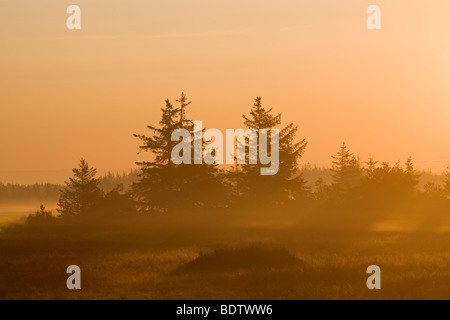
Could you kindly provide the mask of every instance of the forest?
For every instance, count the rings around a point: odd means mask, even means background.
[[[82,158],[64,185],[38,184],[28,186],[0,184],[0,202],[36,201],[36,210],[23,222],[3,225],[0,234],[0,298],[30,298],[30,292],[41,298],[109,298],[120,299],[137,298],[148,299],[177,298],[271,298],[334,298],[340,294],[345,298],[384,298],[406,296],[419,299],[425,291],[435,297],[448,297],[447,286],[434,289],[429,283],[431,270],[438,273],[434,279],[450,279],[450,273],[444,270],[450,263],[433,264],[447,257],[446,249],[450,244],[450,168],[440,176],[417,171],[412,158],[392,164],[371,159],[364,162],[343,142],[331,157],[332,168],[318,168],[301,162],[302,156],[308,148],[313,148],[301,134],[297,123],[282,123],[282,115],[263,105],[262,98],[257,97],[249,111],[242,116],[244,128],[256,130],[278,128],[280,132],[280,159],[278,174],[270,176],[260,175],[261,164],[240,163],[229,167],[203,164],[174,164],[171,160],[171,152],[175,143],[171,138],[173,130],[183,128],[194,134],[194,123],[188,116],[190,101],[183,92],[174,105],[166,99],[158,124],[150,123],[145,132],[133,135],[142,142],[138,152],[148,153],[148,160],[136,163],[138,169],[126,174],[111,174],[99,177],[95,168]],[[388,269],[386,290],[378,294],[364,291],[364,269],[375,261]],[[86,289],[78,293],[68,293],[64,287],[64,266],[78,263],[86,276]],[[56,213],[46,209],[46,204],[57,202]],[[36,273],[34,279],[24,275],[31,266]],[[197,150],[192,143],[192,158]]]

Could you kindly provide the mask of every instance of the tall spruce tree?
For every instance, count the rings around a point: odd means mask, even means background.
[[[207,164],[203,162],[200,164],[195,164],[194,157],[203,158],[203,152],[208,144],[202,138],[206,128],[197,128],[197,135],[203,135],[196,138],[202,139],[201,148],[195,148],[195,142],[196,135],[194,131],[196,129],[192,120],[187,118],[186,108],[192,104],[183,91],[180,98],[176,101],[179,103],[179,127],[191,132],[191,165],[181,164],[179,170],[180,183],[184,200],[184,208],[187,210],[193,210],[200,208],[209,210],[225,206],[229,199],[223,172],[224,171],[219,169],[217,164]]]
[[[61,215],[62,217],[83,216],[87,214],[95,206],[99,203],[103,196],[103,192],[98,188],[99,181],[96,177],[97,171],[95,168],[89,167],[88,163],[83,159],[81,159],[78,168],[74,168],[73,171],[74,176],[65,182],[65,188],[61,192],[58,204],[59,208],[57,210]]]
[[[151,162],[141,162],[137,163],[141,168],[141,173],[138,182],[132,185],[132,192],[141,210],[148,211],[172,212],[191,211],[196,208],[203,207],[210,207],[217,204],[224,190],[221,175],[216,165],[194,164],[194,152],[203,152],[204,146],[203,141],[201,150],[196,151],[194,147],[194,122],[186,117],[186,109],[191,103],[183,92],[180,98],[176,100],[179,104],[179,108],[174,108],[168,99],[166,102],[166,106],[162,111],[162,117],[159,128],[147,126],[153,132],[153,136],[139,135],[134,135],[143,141],[143,145],[140,147],[141,151],[150,152],[155,155],[155,160]],[[184,129],[191,133],[191,164],[174,164],[171,160],[172,148],[179,143],[171,139],[173,131],[177,129]]]
[[[343,143],[340,149],[337,153],[336,156],[332,156],[332,172],[333,182],[334,186],[342,190],[347,190],[353,187],[357,186],[361,183],[362,175],[362,171],[361,164],[358,158],[353,155],[347,147],[345,143]]]
[[[174,108],[169,99],[165,100],[165,108],[161,108],[162,114],[161,119],[159,122],[159,127],[148,125],[147,127],[153,134],[150,136],[134,134],[134,137],[139,138],[143,143],[140,147],[140,152],[151,152],[154,156],[154,161],[144,161],[135,163],[140,167],[139,181],[131,185],[132,193],[140,209],[144,211],[170,211],[176,204],[176,200],[180,191],[175,182],[177,176],[176,167],[171,160],[171,153],[175,143],[171,138],[173,131],[179,128],[179,123],[178,118],[179,110]]]
[[[421,175],[417,173],[416,168],[415,170],[412,158],[413,157],[409,157],[405,163],[405,168],[404,172],[405,176],[405,180],[406,185],[408,185],[413,189],[419,184],[419,180]]]
[[[378,161],[375,161],[371,156],[367,162],[365,162],[365,163],[367,167],[365,169],[365,174],[366,178],[370,181],[374,181],[376,178],[377,171],[377,167]]]
[[[279,170],[277,174],[269,176],[262,176],[260,168],[265,167],[259,160],[257,164],[249,164],[249,145],[247,140],[246,145],[246,164],[238,166],[238,170],[232,173],[235,177],[237,191],[242,196],[244,201],[249,201],[253,204],[257,202],[264,206],[268,204],[282,204],[305,194],[306,190],[304,179],[298,169],[298,162],[305,150],[307,143],[305,139],[295,142],[295,137],[299,128],[292,123],[279,130]],[[277,129],[281,124],[281,114],[273,114],[273,108],[267,109],[262,106],[262,97],[257,97],[250,111],[249,115],[243,115],[244,123],[247,128],[255,130],[257,137],[257,151],[259,156],[260,147],[259,142],[260,129]],[[270,146],[270,136],[268,143]]]
[[[178,110],[179,110],[179,127],[183,128],[188,130],[188,131],[193,133],[194,129],[194,124],[192,120],[187,119],[186,114],[186,108],[192,103],[188,98],[184,92],[182,92],[180,98],[175,101],[178,102],[180,106]]]

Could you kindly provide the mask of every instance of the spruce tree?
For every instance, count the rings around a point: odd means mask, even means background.
[[[419,183],[420,174],[417,174],[417,172],[414,167],[412,157],[409,157],[405,163],[405,168],[404,172],[405,176],[405,183],[412,188],[415,188]]]
[[[143,143],[140,147],[140,152],[151,152],[155,157],[153,161],[145,161],[136,163],[140,168],[139,181],[131,185],[132,193],[136,200],[141,210],[168,211],[172,208],[176,201],[179,191],[175,184],[176,174],[176,167],[171,160],[171,153],[175,142],[172,142],[171,138],[173,131],[179,128],[178,117],[179,110],[174,108],[168,99],[165,102],[165,108],[161,108],[162,114],[161,119],[159,123],[159,127],[148,125],[147,128],[153,132],[151,136],[135,134],[133,136],[140,139]]]
[[[141,210],[146,211],[169,212],[191,211],[200,207],[209,207],[218,203],[224,191],[221,175],[216,165],[194,164],[194,122],[186,117],[186,109],[191,103],[183,92],[180,98],[176,100],[179,104],[179,108],[174,108],[168,99],[166,102],[166,106],[162,111],[162,116],[159,127],[147,126],[152,132],[153,136],[139,135],[134,135],[143,141],[143,145],[140,147],[141,151],[150,152],[155,155],[154,161],[137,163],[141,168],[141,173],[138,182],[132,185],[132,192]],[[171,140],[173,131],[177,129],[184,129],[191,133],[191,164],[174,164],[171,159],[172,148],[179,142]],[[202,149],[196,152],[202,152],[205,146],[202,141]]]
[[[238,166],[238,171],[234,173],[237,192],[243,196],[243,200],[253,203],[258,202],[262,205],[273,204],[281,204],[293,199],[298,198],[306,192],[305,182],[301,174],[298,169],[298,162],[305,150],[307,144],[305,139],[295,142],[295,137],[299,128],[292,123],[279,130],[279,171],[275,175],[267,176],[261,175],[261,168],[265,166],[260,163],[254,164],[249,164],[249,145],[247,140],[246,145],[246,164]],[[255,130],[257,137],[257,150],[258,156],[260,147],[259,142],[260,129],[266,129],[270,134],[270,129],[277,129],[281,124],[281,114],[273,114],[273,108],[267,109],[262,106],[262,97],[257,97],[250,111],[249,115],[243,115],[244,123],[247,129],[251,129]],[[270,146],[270,136],[268,143]]]
[[[65,182],[65,188],[61,192],[57,210],[61,215],[63,217],[82,216],[88,213],[102,199],[103,195],[102,191],[98,188],[99,181],[96,177],[97,171],[95,168],[89,167],[88,163],[83,159],[81,159],[78,168],[74,168],[72,171],[74,176]]]
[[[209,165],[203,162],[200,164],[195,164],[194,157],[202,158],[203,152],[207,144],[202,138],[206,128],[198,128],[199,132],[196,134],[201,134],[201,148],[195,148],[194,141],[196,137],[194,123],[191,119],[188,119],[186,109],[192,103],[187,97],[183,91],[180,98],[176,100],[179,104],[179,127],[191,132],[191,165],[181,164],[178,167],[178,175],[182,196],[184,203],[183,208],[186,210],[193,210],[200,208],[209,210],[226,205],[228,199],[228,195],[225,184],[223,170],[219,170],[218,165],[214,163]]]
[[[186,116],[186,108],[193,102],[189,101],[189,100],[184,92],[182,92],[180,98],[175,101],[178,102],[180,106],[178,110],[179,112],[179,127],[183,128],[188,130],[188,131],[193,133],[194,129],[194,124],[192,120],[188,120]]]
[[[376,179],[378,161],[375,161],[371,156],[368,161],[364,163],[368,166],[365,168],[365,172],[366,178],[370,181],[372,181]]]
[[[354,156],[347,147],[344,142],[341,147],[336,156],[332,156],[332,168],[331,168],[333,180],[335,186],[342,190],[347,190],[353,187],[358,186],[361,182],[362,174],[362,170],[361,165],[359,159]]]
[[[53,220],[52,212],[47,210],[43,204],[41,204],[39,210],[34,213],[29,215],[26,221],[27,225],[28,224],[47,223]]]

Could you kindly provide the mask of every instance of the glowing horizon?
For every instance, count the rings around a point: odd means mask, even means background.
[[[165,98],[175,101],[183,90],[193,102],[188,111],[190,119],[202,120],[206,128],[242,128],[241,114],[248,112],[256,96],[262,96],[264,105],[282,114],[283,124],[293,122],[299,126],[298,139],[307,138],[308,146],[301,163],[328,164],[343,141],[365,161],[371,154],[376,160],[395,162],[412,156],[418,168],[441,173],[450,161],[449,62],[450,41],[447,36],[450,26],[446,16],[450,9],[448,1],[435,1],[432,6],[423,0],[412,3],[378,1],[382,11],[383,30],[370,31],[365,27],[366,9],[373,1],[350,0],[343,3],[291,1],[244,1],[210,2],[197,0],[186,3],[179,0],[166,3],[144,3],[136,1],[97,1],[95,5],[85,0],[75,1],[82,8],[83,26],[81,31],[70,31],[65,28],[67,2],[20,0],[0,3],[0,85],[0,125],[1,171],[48,171],[72,168],[82,156],[101,170],[129,170],[143,156],[137,156],[139,142],[131,134],[145,132],[147,124],[157,124]]]

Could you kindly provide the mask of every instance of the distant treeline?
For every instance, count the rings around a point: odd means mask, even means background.
[[[26,202],[24,203],[36,202],[36,205],[43,203],[56,203],[59,197],[64,185],[47,183],[37,183],[28,185],[20,184],[4,184],[0,181],[0,203],[17,203]],[[128,191],[133,183],[137,182],[139,178],[139,174],[138,170],[131,170],[130,172],[114,173],[109,172],[99,178],[99,188],[105,192],[109,192],[121,185],[124,192]],[[300,173],[313,192],[317,191],[315,183],[321,179],[326,184],[332,184],[333,180],[332,173],[332,169],[309,164],[306,164],[301,166]],[[427,171],[421,171],[420,174],[418,189],[423,191],[425,187],[431,183],[436,186],[445,187],[445,174],[437,174]]]
[[[26,202],[39,201],[47,203],[54,203],[58,199],[61,187],[60,185],[47,183],[38,183],[30,185],[10,184],[4,184],[0,182],[0,203],[15,203]]]
[[[60,193],[64,186],[59,184],[43,183],[37,183],[28,185],[7,183],[7,184],[0,182],[0,204],[29,203],[36,202],[37,207],[41,203],[45,203],[49,204],[56,203],[60,196]],[[121,185],[123,191],[127,191],[132,184],[138,180],[138,170],[132,170],[127,173],[108,173],[99,178],[99,187],[105,192],[109,192]]]
[[[302,164],[300,171],[308,186],[309,186],[314,190],[316,181],[321,179],[327,184],[332,184],[333,180],[333,172],[331,168],[314,165],[308,163],[303,165]],[[444,188],[446,181],[446,173],[437,174],[427,170],[418,171],[419,176],[420,174],[419,180],[418,189],[423,191],[426,185],[430,183]]]
[[[138,170],[132,170],[128,173],[109,173],[99,178],[99,187],[105,192],[109,192],[113,190],[119,186],[124,190],[122,191],[128,191],[132,184],[138,181],[138,177],[139,173]]]

